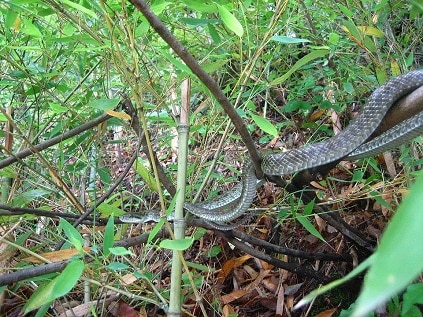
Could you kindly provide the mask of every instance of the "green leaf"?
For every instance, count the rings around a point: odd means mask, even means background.
[[[409,194],[405,198],[396,212],[383,235],[379,246],[374,255],[375,259],[365,278],[363,288],[357,300],[357,305],[352,316],[363,316],[388,299],[402,290],[422,272],[423,268],[423,243],[416,243],[416,241],[423,241],[423,231],[420,226],[423,222],[423,214],[420,209],[423,204],[423,174],[420,174],[415,183],[411,188]]]
[[[69,6],[90,16],[93,18],[97,19],[98,18],[96,13],[77,3],[67,0],[61,0],[63,3]]]
[[[0,176],[8,178],[16,178],[17,175],[13,169],[9,166],[0,169]]]
[[[321,58],[325,56],[329,53],[329,49],[319,49],[311,52],[299,60],[292,66],[290,70],[286,72],[283,76],[277,78],[270,83],[270,85],[277,85],[282,83],[286,80],[295,72],[302,67],[310,62],[315,59]]]
[[[11,202],[11,205],[16,206],[23,206],[27,204],[25,203],[31,202],[35,200],[40,197],[42,197],[51,193],[52,192],[47,190],[41,189],[33,189],[35,190],[30,190],[23,193],[17,196],[15,196]]]
[[[113,271],[119,271],[124,270],[129,268],[129,266],[123,263],[117,262],[112,262],[108,264],[107,267],[108,268]]]
[[[63,113],[68,111],[68,108],[60,105],[61,104],[55,103],[50,103],[49,106],[52,111],[57,114]]]
[[[145,167],[142,159],[138,158],[136,162],[135,160],[134,166],[137,172],[146,183],[152,191],[158,192],[157,183],[154,177],[150,172],[148,168]]]
[[[242,37],[244,32],[241,24],[231,12],[223,6],[217,4],[219,14],[224,24],[232,31],[241,38]]]
[[[417,283],[408,286],[403,296],[402,315],[402,316],[406,316],[406,315],[410,309],[415,305],[413,304],[423,304],[423,283]]]
[[[167,52],[162,50],[161,53],[166,59],[178,69],[188,74],[193,75],[193,74],[189,67],[187,66],[182,62],[177,59],[176,59]]]
[[[24,33],[30,36],[37,38],[42,38],[42,34],[38,28],[30,21],[26,19],[23,19],[24,27],[20,30]]]
[[[182,239],[176,239],[174,240],[166,239],[162,241],[161,240],[160,247],[172,250],[178,250],[180,251],[188,249],[192,244],[194,240],[195,239],[189,238],[186,238]]]
[[[278,131],[274,125],[268,120],[265,118],[264,117],[253,114],[250,114],[250,115],[253,120],[257,125],[260,129],[269,134],[273,136],[273,137],[277,137],[278,135]]]
[[[114,243],[114,218],[113,213],[108,220],[107,224],[106,224],[104,236],[103,247],[103,255],[107,257],[110,253],[110,248],[112,248]]]
[[[364,261],[358,265],[358,266],[345,276],[319,288],[314,290],[298,302],[294,307],[294,309],[298,309],[303,306],[311,302],[320,295],[334,288],[339,286],[355,277],[360,274],[368,268],[373,262],[374,256],[372,255]]]
[[[29,299],[24,306],[23,310],[25,314],[38,308],[39,308],[47,302],[50,302],[58,298],[67,294],[75,285],[82,274],[84,267],[84,262],[81,260],[77,260],[69,263],[61,273],[54,279],[46,285],[40,285],[40,286]]]
[[[110,217],[111,215],[118,216],[123,215],[125,212],[121,209],[107,203],[101,203],[97,208],[97,210],[101,212],[101,216],[104,217]]]
[[[302,43],[311,42],[310,40],[298,38],[285,36],[273,36],[269,39],[275,41],[276,41],[280,43],[287,44],[293,44]]]
[[[112,247],[114,248],[109,248],[111,254],[119,256],[126,255],[134,255],[133,252],[132,252],[124,247]]]
[[[92,101],[88,104],[89,106],[95,109],[102,110],[104,111],[107,110],[115,109],[118,104],[119,104],[120,100],[118,99],[100,99]]]
[[[64,232],[66,236],[72,245],[80,252],[82,252],[83,240],[82,236],[81,235],[76,228],[71,225],[68,221],[63,218],[60,218],[59,226]]]
[[[215,5],[205,3],[204,1],[192,0],[182,0],[183,3],[187,6],[194,11],[202,12],[207,13],[216,13],[217,11],[217,9]]]
[[[165,222],[165,220],[164,219],[160,219],[160,220],[154,227],[150,232],[147,240],[147,244],[150,244],[151,242],[156,236],[159,233]]]
[[[326,243],[325,239],[323,237],[313,225],[307,217],[300,214],[296,214],[296,220],[310,233],[322,241]]]

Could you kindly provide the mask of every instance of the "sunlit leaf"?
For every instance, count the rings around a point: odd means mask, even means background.
[[[60,225],[59,223],[60,228],[62,228],[67,238],[70,242],[77,250],[81,252],[82,250],[83,243],[83,239],[81,235],[76,228],[71,225],[68,221],[63,218],[60,218]]]
[[[320,50],[315,50],[303,57],[299,60],[282,76],[272,81],[271,85],[277,85],[282,83],[289,78],[292,74],[305,65],[306,65],[313,60],[324,57],[329,53],[329,49],[322,49]]]
[[[217,4],[218,10],[219,10],[219,14],[222,20],[226,27],[227,27],[237,35],[242,38],[244,32],[243,28],[241,24],[231,12],[223,6]]]
[[[275,137],[278,136],[278,131],[274,125],[268,120],[265,118],[264,117],[253,114],[250,114],[251,117],[260,129],[269,134]]]
[[[94,100],[89,103],[89,106],[93,108],[106,111],[106,110],[110,110],[116,108],[120,101],[120,99],[96,99],[98,100]]]
[[[65,295],[73,288],[82,274],[84,267],[84,262],[80,260],[70,262],[61,273],[54,279],[46,285],[41,285],[28,300],[23,308],[24,314],[28,313],[55,299]]]
[[[302,43],[311,42],[310,40],[298,38],[285,36],[273,36],[269,39],[275,41],[276,41],[280,43],[287,44],[291,44]]]
[[[103,255],[107,257],[110,253],[110,248],[112,248],[114,243],[114,215],[112,214],[108,220],[108,221],[105,228],[103,246]]]
[[[183,239],[176,239],[174,240],[166,239],[162,241],[161,240],[160,247],[172,250],[178,250],[180,251],[188,249],[192,244],[194,240],[191,238],[187,238]]]
[[[411,188],[409,193],[403,201],[383,234],[378,248],[374,255],[374,261],[366,275],[363,288],[357,300],[357,305],[352,316],[364,316],[391,297],[402,290],[423,271],[423,243],[416,243],[416,241],[423,241],[423,231],[421,228],[423,221],[423,214],[420,209],[423,204],[423,176],[421,173],[415,183]]]

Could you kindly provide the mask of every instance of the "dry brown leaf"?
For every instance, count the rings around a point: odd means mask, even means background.
[[[41,257],[46,259],[52,262],[57,262],[67,260],[71,258],[72,256],[77,255],[79,254],[77,250],[74,248],[69,248],[71,249],[67,249],[49,252],[44,253],[40,254]],[[45,262],[40,259],[35,257],[36,256],[33,256],[25,258],[22,260],[34,263],[43,263]],[[88,252],[92,249],[89,247],[83,247],[84,251]]]
[[[235,267],[239,267],[240,266],[246,261],[250,259],[252,257],[249,255],[245,255],[238,258],[233,258],[224,263],[221,270],[218,274],[217,279],[218,277],[218,283],[222,285],[223,282]]]
[[[222,316],[225,317],[232,315],[236,313],[233,307],[229,305],[224,305],[222,310],[223,314]]]
[[[328,310],[327,310],[316,315],[315,317],[331,317],[337,310],[337,308],[333,308]]]
[[[249,291],[245,290],[237,290],[222,296],[222,302],[223,304],[227,304],[232,302],[235,300],[236,300],[249,293]]]

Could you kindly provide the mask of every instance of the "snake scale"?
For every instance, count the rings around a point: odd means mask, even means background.
[[[354,120],[340,133],[326,140],[287,151],[275,153],[266,153],[262,158],[261,168],[266,175],[282,175],[295,173],[306,169],[318,167],[341,159],[352,160],[377,155],[395,147],[423,133],[423,111],[397,125],[369,142],[365,142],[379,125],[390,108],[400,98],[423,86],[423,70],[416,70],[394,78],[374,91],[363,108]],[[224,194],[212,200],[199,203],[185,203],[184,208],[190,213],[205,220],[213,227],[220,230],[231,230],[240,224],[230,225],[224,224],[240,217],[247,211],[255,196],[256,188],[261,182],[255,177],[254,165],[247,159],[242,170],[240,183]],[[157,212],[144,215],[126,214],[118,218],[124,222],[137,222],[156,221],[160,218]]]

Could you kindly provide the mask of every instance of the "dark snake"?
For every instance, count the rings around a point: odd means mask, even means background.
[[[382,121],[387,112],[398,99],[423,86],[423,70],[416,70],[394,78],[374,91],[363,108],[357,116],[346,128],[336,135],[326,140],[284,152],[263,154],[261,166],[264,173],[268,175],[281,175],[290,174],[327,164],[341,159],[352,160],[374,156],[396,147],[423,133],[423,111],[417,114],[395,126],[367,143],[366,141]],[[241,182],[231,190],[213,200],[197,203],[185,203],[184,208],[190,213],[206,221],[213,227],[220,230],[229,230],[237,227],[239,223],[230,226],[225,223],[237,219],[245,213],[253,201],[257,186],[262,183],[257,180],[253,164],[250,160],[246,160],[241,175]],[[123,222],[135,222],[158,221],[160,218],[157,212],[151,212],[147,215],[126,214],[119,217]]]

